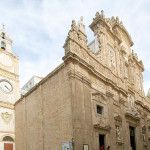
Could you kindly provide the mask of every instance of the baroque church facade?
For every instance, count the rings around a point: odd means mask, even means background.
[[[0,30],[0,150],[15,150],[15,121],[14,104],[19,98],[19,80],[18,61],[19,61],[17,56],[14,55],[12,51],[12,41],[6,33],[4,29]]]
[[[96,13],[95,17],[89,27],[90,27],[94,34],[94,40],[89,44],[87,44],[87,37],[82,16],[77,25],[73,19],[72,24],[64,45],[65,55],[62,63],[15,103],[15,130],[16,136],[15,140],[16,144],[16,150],[61,150],[63,142],[71,142],[71,149],[76,150],[99,150],[100,146],[104,145],[105,149],[110,146],[112,150],[150,150],[150,101],[145,95],[143,89],[143,79],[142,72],[144,71],[144,67],[142,61],[139,61],[137,54],[130,48],[134,45],[131,37],[118,17],[106,18],[103,11],[100,13]],[[1,91],[3,95],[8,93]],[[12,82],[10,78],[8,82]],[[63,150],[69,150],[67,148]]]

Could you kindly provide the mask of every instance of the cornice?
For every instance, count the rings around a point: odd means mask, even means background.
[[[3,53],[13,58],[14,59],[19,60],[19,57],[14,55],[14,54],[0,48],[0,53]]]
[[[1,76],[3,76],[5,77],[7,73],[7,77],[14,78],[12,79],[16,78],[15,79],[17,78],[18,79],[19,77],[20,76],[16,74],[8,71],[4,69],[0,68],[0,71]],[[3,75],[1,73],[5,73]]]
[[[67,73],[70,79],[71,78],[75,78],[80,80],[80,81],[85,83],[89,85],[90,86],[91,86],[91,82],[90,79],[89,79],[80,73],[76,71],[71,70]]]
[[[6,108],[14,110],[14,105],[10,103],[6,102],[0,101],[0,107]]]
[[[142,102],[143,101],[137,100],[134,102],[138,105],[139,105],[144,109],[150,112],[150,107],[149,107]]]
[[[6,133],[15,134],[15,132],[13,131],[1,131],[0,129],[0,133],[4,133],[8,134]]]
[[[70,60],[73,60],[78,62],[84,66],[89,70],[95,75],[99,77],[101,79],[106,83],[111,85],[112,86],[118,91],[119,91],[124,94],[127,98],[127,91],[123,89],[124,88],[118,86],[115,82],[110,79],[109,79],[96,70],[95,69],[95,68],[86,62],[81,58],[75,54],[71,52],[69,52],[66,54],[67,55],[63,57],[64,62],[66,62]]]

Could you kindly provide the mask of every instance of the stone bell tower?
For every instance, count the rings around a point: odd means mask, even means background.
[[[14,108],[14,104],[19,97],[19,80],[18,61],[19,61],[17,56],[14,55],[12,51],[12,41],[9,37],[4,29],[4,25],[2,30],[0,30],[0,149],[3,150],[14,150],[15,146],[14,142],[15,140],[15,127]]]

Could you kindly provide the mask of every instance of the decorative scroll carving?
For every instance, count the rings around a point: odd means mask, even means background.
[[[122,123],[122,119],[120,115],[118,115],[114,117],[115,121],[116,126],[117,125],[121,125]]]
[[[110,124],[109,126],[106,122],[105,124],[101,119],[100,123],[95,124],[93,125],[95,129],[96,128],[108,131],[111,129]]]
[[[1,116],[2,118],[6,124],[9,124],[12,119],[13,115],[8,113],[9,112],[4,112],[6,113],[1,113]]]

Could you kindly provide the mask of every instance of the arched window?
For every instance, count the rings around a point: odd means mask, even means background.
[[[4,50],[6,49],[6,44],[3,42],[1,42],[1,49],[5,49]]]
[[[5,33],[2,32],[2,38],[5,39]]]
[[[15,142],[14,141],[14,139],[13,138],[9,136],[5,136],[3,139],[3,141]]]

